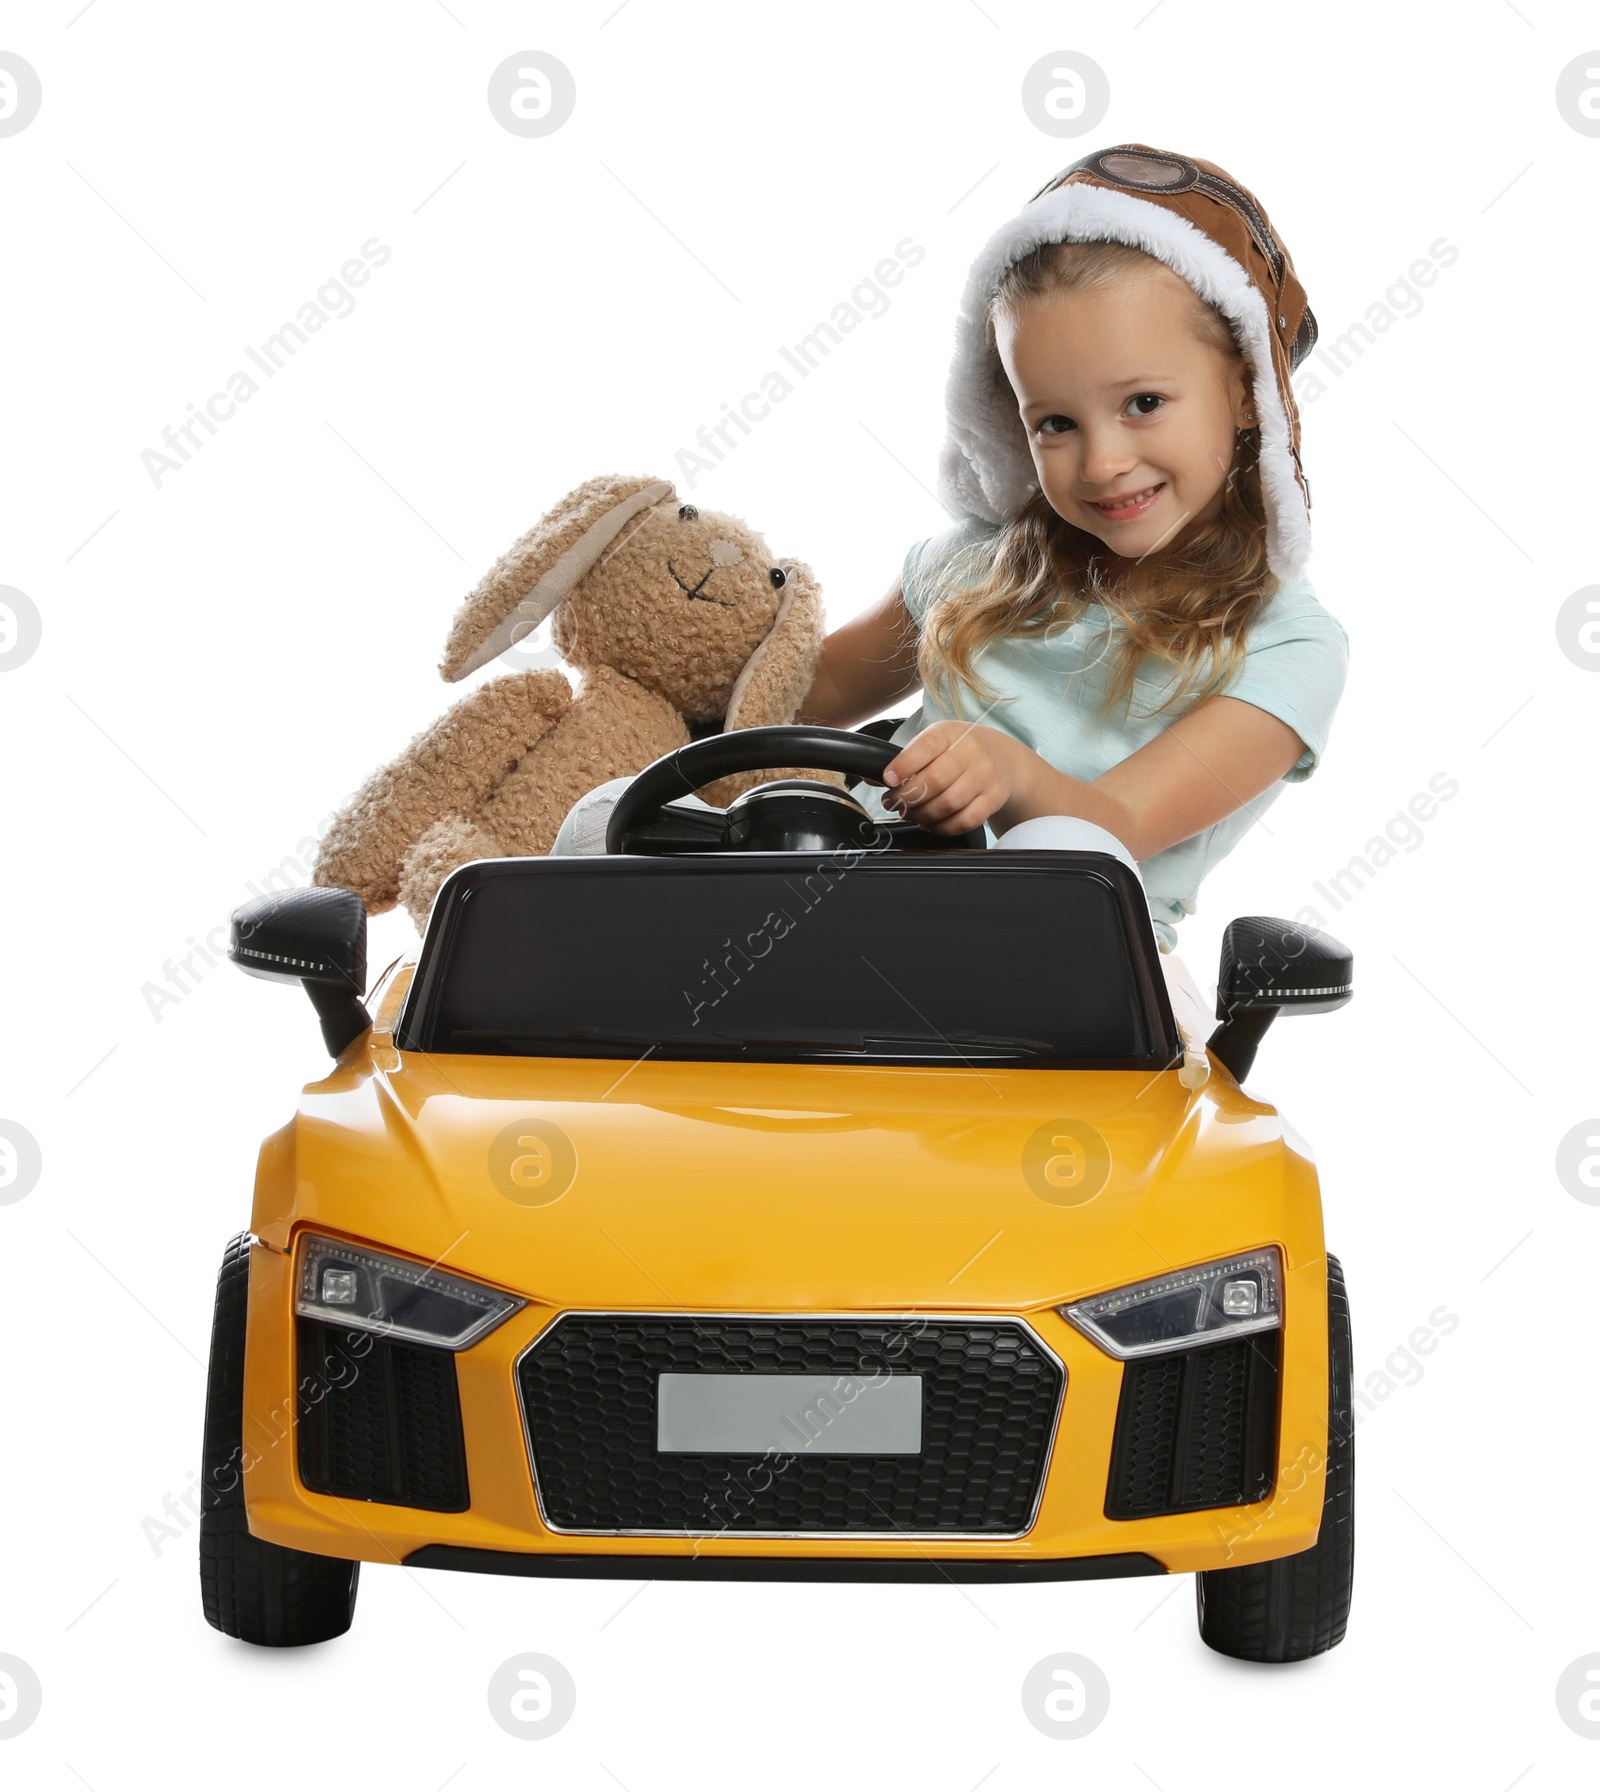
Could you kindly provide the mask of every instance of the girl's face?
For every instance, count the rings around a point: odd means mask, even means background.
[[[1099,538],[1114,554],[1139,560],[1162,549],[1192,520],[1212,518],[1220,510],[1239,428],[1255,422],[1243,358],[1224,356],[1197,336],[1192,320],[1193,292],[1175,273],[1157,263],[1106,288],[1047,295],[1027,302],[1015,318],[996,318],[997,347],[1017,400],[1042,491],[1060,517]],[[1105,500],[1136,500],[1110,509]]]

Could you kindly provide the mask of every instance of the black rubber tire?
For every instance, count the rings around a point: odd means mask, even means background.
[[[272,1647],[296,1647],[325,1641],[345,1633],[352,1622],[360,1563],[299,1551],[254,1538],[248,1530],[242,1478],[245,1340],[250,1237],[243,1232],[229,1241],[218,1277],[206,1397],[200,1532],[200,1575],[204,1617],[216,1629],[248,1643]]]
[[[1352,1393],[1353,1361],[1348,1302],[1342,1269],[1336,1257],[1328,1256],[1329,1390],[1329,1435],[1325,1496],[1317,1543],[1309,1550],[1268,1562],[1200,1572],[1195,1576],[1200,1635],[1212,1649],[1242,1660],[1278,1663],[1305,1659],[1329,1651],[1344,1638],[1352,1591],[1354,1560],[1354,1465]]]

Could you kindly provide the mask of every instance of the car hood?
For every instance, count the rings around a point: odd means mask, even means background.
[[[353,1047],[331,1076],[306,1088],[296,1119],[264,1147],[253,1226],[263,1242],[284,1250],[300,1225],[363,1239],[560,1307],[812,1310],[929,1307],[1014,1310],[1059,1301],[1265,1242],[1285,1243],[1290,1263],[1322,1251],[1313,1167],[1271,1107],[1247,1097],[1222,1070],[1197,1092],[1182,1088],[1175,1072],[1019,1070],[443,1056],[401,1053],[384,1043]]]

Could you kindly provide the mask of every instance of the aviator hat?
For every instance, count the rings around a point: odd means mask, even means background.
[[[1309,486],[1301,467],[1299,420],[1290,378],[1317,341],[1317,325],[1286,248],[1254,196],[1213,163],[1127,142],[1086,156],[1052,179],[984,245],[969,274],[957,322],[957,345],[947,385],[947,438],[939,462],[939,496],[952,515],[999,523],[1012,520],[1039,489],[1016,401],[998,354],[986,341],[986,311],[1006,267],[1045,242],[1101,240],[1125,242],[1162,261],[1227,318],[1249,369],[1260,440],[1259,463],[1270,569],[1284,582],[1299,575],[1310,553]]]

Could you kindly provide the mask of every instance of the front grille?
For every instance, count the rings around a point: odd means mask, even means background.
[[[1026,1327],[1017,1322],[734,1317],[715,1315],[567,1316],[555,1321],[523,1355],[517,1370],[542,1514],[555,1530],[643,1533],[1018,1535],[1031,1526],[1065,1383],[1065,1370]],[[884,1372],[922,1376],[922,1443],[919,1455],[817,1455],[803,1451],[704,1455],[657,1451],[657,1378],[664,1372],[873,1376]]]
[[[1273,1330],[1206,1347],[1129,1361],[1124,1366],[1105,1509],[1109,1519],[1129,1519],[1254,1502],[1266,1498],[1274,1485],[1280,1332]]]
[[[463,1433],[454,1358],[450,1352],[301,1318],[297,1321],[298,1381],[298,1454],[301,1481],[314,1492],[438,1511],[462,1511],[469,1506]]]

